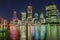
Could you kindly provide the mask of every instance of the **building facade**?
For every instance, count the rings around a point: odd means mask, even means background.
[[[26,40],[26,12],[22,12],[21,15],[22,15],[22,19],[20,23],[20,30],[21,38],[19,39],[24,40]]]
[[[57,14],[58,16],[58,11],[56,5],[54,4],[49,4],[51,5],[47,5],[46,8],[46,23],[50,25],[46,27],[48,28],[47,31],[47,38],[45,39],[50,40],[57,40],[57,27],[58,19],[56,18],[58,18]],[[49,29],[50,29],[50,30],[49,31]]]
[[[28,16],[28,40],[32,40],[32,34],[31,32],[32,28],[31,30],[32,26],[32,6],[30,4],[27,8]]]

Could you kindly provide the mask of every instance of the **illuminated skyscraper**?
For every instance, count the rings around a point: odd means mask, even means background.
[[[57,18],[58,12],[57,8],[55,4],[51,4],[50,6],[49,3],[46,7],[46,22],[50,23],[51,22],[57,22]],[[51,21],[51,19],[52,19],[52,20]],[[50,21],[49,22],[49,20],[50,20]]]
[[[46,20],[45,20],[43,12],[41,12],[40,17],[40,40],[44,40],[46,36],[45,33],[46,35]]]
[[[35,13],[34,18],[34,40],[39,40],[40,37],[39,32],[39,28],[40,26],[38,18],[38,13]]]
[[[48,4],[46,7],[46,21],[48,25],[49,23],[49,26],[47,26],[47,40],[57,40],[57,24],[58,20],[57,22],[58,18],[57,20],[58,11],[57,8],[55,4],[51,3],[52,4]],[[49,29],[50,29],[50,30],[49,31]],[[50,35],[51,35],[51,36],[50,37]]]
[[[13,16],[12,20],[11,21],[12,24],[10,26],[10,35],[12,40],[18,40],[18,19],[16,13],[16,11],[12,12],[14,13]]]
[[[46,20],[42,11],[40,14],[40,22],[42,23],[46,23]]]
[[[20,30],[21,38],[19,39],[24,40],[26,40],[26,12],[22,12],[21,15],[22,15],[22,19],[20,23]]]
[[[32,6],[30,4],[27,8],[28,14],[28,40],[32,40],[32,35],[31,31],[32,25]]]

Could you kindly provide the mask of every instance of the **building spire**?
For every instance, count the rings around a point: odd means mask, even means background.
[[[18,12],[14,11],[13,12],[13,18],[17,18],[17,17],[16,13]]]

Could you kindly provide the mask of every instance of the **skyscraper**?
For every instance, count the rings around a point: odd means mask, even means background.
[[[40,37],[39,32],[39,28],[40,26],[38,18],[38,13],[35,13],[34,16],[34,40],[39,40]]]
[[[21,15],[22,15],[22,19],[20,23],[20,30],[21,38],[19,39],[24,40],[26,40],[26,12],[22,12]]]
[[[32,25],[32,5],[29,4],[28,8],[27,6],[28,18],[28,40],[32,40],[32,35],[31,31]]]
[[[47,26],[48,29],[47,31],[47,40],[57,40],[57,26],[56,25],[57,25],[57,20],[59,20],[57,18],[58,11],[57,8],[55,4],[51,3],[46,6],[46,22],[47,22],[47,24],[49,24],[49,26]],[[49,34],[49,37],[48,34]],[[49,29],[50,29],[50,30]],[[48,31],[49,30],[49,31]],[[50,36],[51,35],[51,36]]]
[[[10,27],[10,32],[11,40],[18,40],[18,19],[16,13],[18,12],[14,11],[13,13],[13,17],[11,21],[12,23],[12,25]]]
[[[42,11],[40,14],[40,40],[44,40],[46,36],[45,33],[46,35],[46,18],[45,20],[44,15]]]

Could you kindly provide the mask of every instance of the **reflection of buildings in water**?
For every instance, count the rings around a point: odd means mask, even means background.
[[[15,24],[13,27],[11,23],[10,25],[10,38],[14,40],[17,40],[18,38],[18,33],[17,26]]]
[[[40,39],[43,40],[44,40],[46,35],[45,36],[46,32],[46,24],[41,24],[40,29]]]
[[[34,28],[35,40],[39,40],[40,35],[39,34],[39,26],[38,25],[36,26],[35,24]]]
[[[28,24],[28,40],[31,40],[32,38],[32,30],[31,32],[32,28],[31,30],[32,26],[29,22]]]
[[[14,13],[14,15],[11,21],[10,21],[9,27],[10,27],[9,33],[10,32],[10,38],[11,38],[11,40],[18,40],[19,39],[19,40],[26,40],[26,37],[28,35],[28,40],[39,40],[40,37],[40,40],[44,40],[46,38],[46,40],[57,40],[57,35],[58,35],[58,38],[60,40],[60,19],[57,14],[58,13],[58,10],[55,4],[51,4],[51,5],[46,6],[46,19],[44,18],[43,12],[40,14],[40,20],[38,21],[38,20],[35,20],[35,19],[38,19],[38,15],[37,15],[38,13],[35,14],[35,17],[33,23],[32,23],[32,6],[30,5],[28,6],[27,11],[28,11],[28,18],[27,19],[28,19],[28,27],[26,26],[26,12],[21,12],[21,15],[22,15],[22,20],[21,21],[18,21],[18,19],[16,14],[16,11],[13,12]],[[8,26],[7,26],[7,20],[4,19],[3,18],[0,18],[0,39],[3,40],[3,39],[7,39],[8,37],[7,37],[7,32],[8,32],[7,28]],[[57,31],[59,32],[57,33]],[[27,32],[29,33],[27,34]],[[32,36],[34,37],[32,38]],[[36,21],[34,22],[34,21]],[[19,23],[19,22],[21,22]],[[45,34],[47,34],[45,35]],[[18,35],[20,35],[18,36]],[[38,23],[39,22],[39,23]],[[26,28],[27,28],[27,29]],[[27,34],[27,35],[26,35]],[[34,38],[34,39],[33,39]]]
[[[32,35],[34,38],[34,24],[32,27]]]
[[[20,40],[26,40],[26,25],[25,21],[21,21],[20,24],[20,33],[21,35]]]
[[[57,24],[50,24],[50,29],[51,27],[50,33],[51,31],[50,35],[51,33],[51,40],[54,40],[52,39],[57,40]]]
[[[56,36],[58,36],[58,40],[60,40],[60,23],[57,24],[58,35]]]

